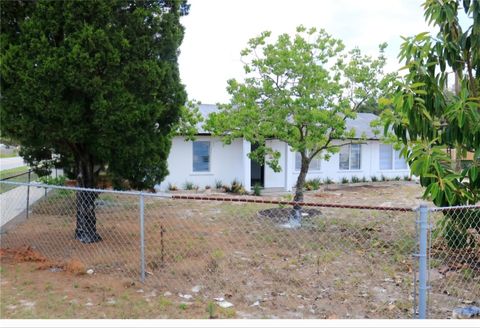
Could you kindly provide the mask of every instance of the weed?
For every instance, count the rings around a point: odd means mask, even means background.
[[[216,260],[220,260],[224,258],[225,256],[223,252],[224,251],[222,251],[218,249],[214,251],[213,251],[211,255],[212,258]]]
[[[168,190],[170,191],[174,191],[178,190],[178,188],[175,184],[169,183],[168,184]]]
[[[188,306],[186,303],[182,303],[180,304],[179,305],[179,309],[184,311],[187,310]]]
[[[396,181],[400,181],[401,179],[401,177],[399,176],[395,176],[394,180]]]
[[[374,176],[371,176],[371,181],[373,182],[377,182],[378,181],[378,177]]]
[[[350,180],[346,177],[344,177],[341,179],[341,183],[343,184],[347,184],[349,181]]]
[[[220,309],[219,312],[220,313],[222,317],[229,319],[234,318],[236,316],[236,312],[235,309],[231,308],[227,308],[225,309]]]
[[[186,181],[183,185],[183,188],[186,190],[194,190],[199,188],[194,184],[194,183],[190,181]]]
[[[53,290],[53,286],[52,283],[48,282],[45,284],[45,291],[49,292],[49,291]]]
[[[166,308],[171,306],[172,305],[172,301],[162,296],[158,299],[157,305],[158,303],[158,308],[163,311],[164,310],[166,310]]]
[[[351,181],[352,183],[356,183],[360,182],[360,179],[358,177],[354,176],[351,177]]]
[[[207,310],[209,317],[209,319],[214,319],[218,317],[215,314],[216,306],[214,302],[209,302],[207,305]]]
[[[329,184],[333,184],[333,180],[328,177],[324,180],[324,183],[328,185]]]
[[[257,196],[261,196],[261,185],[257,183],[255,183],[253,187],[253,195]]]

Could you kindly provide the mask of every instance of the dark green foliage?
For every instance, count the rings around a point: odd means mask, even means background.
[[[22,154],[32,166],[47,165],[67,166],[82,187],[94,187],[100,170],[106,170],[114,180],[128,180],[130,188],[149,188],[163,179],[167,173],[166,159],[170,150],[172,128],[178,120],[181,106],[186,102],[186,94],[180,81],[177,62],[178,50],[183,37],[183,30],[178,18],[189,9],[184,2],[175,0],[155,1],[130,1],[122,0],[90,1],[2,1],[1,8],[1,92],[2,96],[1,109],[2,134],[14,139],[22,144]],[[58,155],[58,159],[52,160],[52,154]]]
[[[343,184],[345,184],[349,183],[349,179],[347,177],[343,177],[341,180],[342,185]]]
[[[187,181],[186,181],[183,186],[183,189],[186,190],[195,190],[199,188],[192,182],[188,181]]]
[[[365,176],[363,176],[361,180],[363,183],[367,182],[367,180]]]
[[[474,248],[476,242],[474,237],[469,233],[479,228],[480,222],[480,210],[476,209],[456,209],[452,211],[444,210],[444,216],[437,224],[434,232],[434,236],[439,236],[441,235],[449,247],[454,248],[461,248],[470,247]]]
[[[373,182],[377,182],[378,181],[378,177],[376,176],[371,176],[371,181]]]
[[[411,181],[411,180],[410,176],[406,175],[403,177],[404,182],[405,181]]]
[[[215,180],[215,188],[218,189],[222,189],[223,185],[223,182],[220,180]]]
[[[245,190],[242,184],[238,180],[234,179],[231,184],[231,186],[224,186],[226,192],[237,194],[245,194]]]
[[[360,179],[358,177],[354,176],[351,177],[351,181],[352,183],[356,183],[360,182]]]

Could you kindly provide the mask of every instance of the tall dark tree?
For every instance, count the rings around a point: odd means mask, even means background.
[[[2,134],[18,140],[22,146],[22,154],[34,168],[48,167],[60,162],[71,167],[76,177],[79,187],[92,188],[96,186],[100,170],[104,170],[115,180],[127,180],[131,188],[148,188],[161,181],[168,173],[166,161],[170,149],[172,130],[177,125],[181,107],[186,101],[186,93],[180,81],[177,61],[184,30],[179,21],[181,16],[187,14],[189,7],[185,0],[130,1],[125,0],[89,1],[1,1],[1,110],[0,114]],[[85,243],[95,242],[101,239],[96,230],[95,204],[96,192],[77,192],[77,221],[76,238]]]

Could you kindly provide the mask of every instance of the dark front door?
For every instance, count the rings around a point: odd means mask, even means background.
[[[263,187],[264,187],[264,166],[253,160],[251,160],[251,186],[255,186],[253,185],[258,184]],[[258,144],[252,144],[251,149],[252,152],[258,148]]]

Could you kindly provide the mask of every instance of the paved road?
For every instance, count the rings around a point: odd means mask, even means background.
[[[11,190],[0,194],[0,229],[7,223],[11,220],[16,217],[20,214],[25,211],[26,207],[27,191],[27,186],[19,186]],[[45,189],[36,187],[30,187],[30,191],[29,202],[31,206],[45,195]]]
[[[4,170],[11,169],[18,167],[24,166],[26,165],[24,162],[22,157],[18,156],[18,157],[5,158],[1,158],[0,161],[0,170]]]

